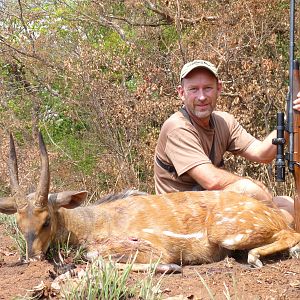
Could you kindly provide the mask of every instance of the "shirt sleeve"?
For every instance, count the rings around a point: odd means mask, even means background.
[[[183,128],[177,128],[170,133],[169,132],[167,139],[165,152],[167,156],[172,163],[175,168],[178,175],[179,176],[194,167],[198,165],[208,163],[212,163],[208,157],[205,153],[201,144],[197,136],[197,133],[192,131],[191,129]]]
[[[230,135],[229,144],[227,150],[233,153],[234,154],[241,154],[257,139],[254,137],[244,129],[236,119],[231,115],[230,122]]]

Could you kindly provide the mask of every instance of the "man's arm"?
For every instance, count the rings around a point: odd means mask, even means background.
[[[243,178],[239,176],[222,169],[216,167],[212,164],[208,163],[206,164],[202,164],[194,167],[187,171],[188,175],[189,175],[205,189],[208,190],[220,190],[224,189],[229,185]]]
[[[218,190],[233,191],[248,195],[260,200],[266,201],[269,205],[272,197],[272,196],[268,189],[260,182],[246,177],[242,177],[234,174],[222,169],[217,168],[212,164],[202,164],[194,167],[186,172],[199,184],[206,190]]]
[[[262,163],[270,163],[275,157],[277,149],[275,145],[272,144],[272,138],[276,138],[277,134],[275,129],[262,141],[257,140],[255,141],[248,147],[246,151],[241,154],[241,156],[242,156],[249,160]],[[298,110],[296,111],[300,112],[300,91],[297,95],[297,100],[296,98],[293,102],[293,109]],[[285,132],[285,138],[287,141],[288,137],[288,136],[287,132]]]
[[[270,163],[275,157],[277,149],[275,145],[272,144],[272,139],[276,137],[276,130],[274,130],[262,141],[256,140],[240,155],[251,161],[253,161],[261,163]]]

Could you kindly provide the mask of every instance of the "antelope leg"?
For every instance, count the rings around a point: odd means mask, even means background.
[[[284,230],[283,230],[275,237],[278,239],[274,242],[270,244],[264,245],[265,246],[255,248],[249,251],[248,256],[248,263],[253,266],[258,267],[262,267],[263,265],[259,258],[262,256],[265,256],[279,252],[289,249],[299,243],[300,239],[300,235],[297,233],[292,232]]]

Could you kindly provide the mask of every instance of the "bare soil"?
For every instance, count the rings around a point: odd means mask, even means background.
[[[162,281],[161,290],[163,293],[163,298],[180,299],[280,299],[300,299],[300,261],[281,255],[276,257],[272,257],[264,260],[265,266],[260,269],[256,269],[249,267],[246,263],[245,256],[234,259],[228,258],[222,261],[215,263],[197,266],[190,266],[184,267],[182,274],[165,275]],[[32,295],[31,290],[43,282],[48,288],[53,280],[53,265],[50,261],[35,262],[28,264],[20,264],[18,261],[18,253],[15,247],[14,242],[6,233],[4,227],[0,225],[0,299],[12,299]],[[49,287],[41,298],[46,299],[57,299],[60,297],[50,293],[51,292]],[[139,279],[145,276],[144,274],[133,274],[133,280]],[[201,281],[202,277],[208,287],[207,289]],[[155,279],[159,280],[162,275],[155,275]],[[210,297],[208,289],[213,294]]]

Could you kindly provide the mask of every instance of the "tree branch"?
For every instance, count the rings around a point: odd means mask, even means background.
[[[49,63],[35,53],[33,53],[25,52],[15,47],[8,43],[4,37],[0,35],[0,45],[2,44],[4,45],[15,52],[16,52],[21,55],[24,56],[31,58],[33,58],[43,63],[44,65],[53,69],[58,69],[62,71],[63,71],[63,68],[59,67],[60,66],[55,66]]]
[[[173,16],[165,11],[159,6],[153,3],[149,0],[146,0],[147,5],[148,9],[149,9],[162,17],[168,24],[172,24],[175,23],[176,19],[177,18]],[[207,17],[203,16],[202,17],[194,19],[189,19],[181,17],[179,19],[180,22],[190,24],[195,24],[199,22],[206,21],[213,21],[217,19],[217,17],[215,16],[211,16]]]
[[[35,43],[33,38],[29,31],[24,19],[23,14],[23,9],[22,5],[21,0],[18,0],[18,3],[20,11],[20,15],[19,17],[20,19],[26,34],[26,35],[30,41],[32,46],[33,51],[35,54]]]
[[[157,27],[167,25],[171,25],[164,20],[161,20],[157,22],[145,23],[136,22],[132,22],[132,21],[126,18],[112,15],[108,15],[108,16],[110,19],[114,19],[122,21],[130,25],[130,26],[134,26],[136,27],[140,26],[149,27]]]
[[[69,4],[64,1],[60,1],[60,2],[65,4],[68,8],[72,9],[75,13],[85,17],[90,20],[99,24],[103,26],[112,28],[114,30],[120,35],[121,39],[125,41],[126,39],[125,33],[123,29],[117,24],[115,23],[103,16],[99,16],[98,19],[95,18],[85,13],[81,10],[79,13],[77,9],[76,12]],[[103,8],[102,4],[101,7],[102,8]]]

